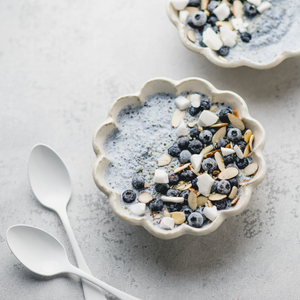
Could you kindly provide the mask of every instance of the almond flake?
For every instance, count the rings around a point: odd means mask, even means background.
[[[187,125],[189,128],[193,128],[197,123],[197,121],[193,121],[195,122],[187,123]]]
[[[253,149],[253,145],[254,135],[252,134],[249,141],[250,151],[254,150]]]
[[[233,114],[228,113],[227,115],[229,119],[229,120],[234,127],[240,129],[242,132],[245,128],[245,126],[242,120]]]
[[[214,135],[212,139],[212,143],[214,144],[216,143],[224,137],[226,133],[226,127],[221,127]]]
[[[197,12],[199,12],[199,9],[196,7],[186,7],[185,10],[187,10],[189,13],[191,17]]]
[[[228,123],[217,123],[219,124],[214,124],[209,127],[213,128],[218,128],[226,126],[228,126]]]
[[[234,30],[234,29],[230,22],[222,21],[217,21],[215,24],[219,27],[226,26],[232,30]]]
[[[234,151],[235,151],[237,156],[241,159],[245,158],[244,157],[244,154],[243,153],[239,147],[240,146],[236,145],[234,147]]]
[[[150,184],[146,183],[144,185],[145,188],[149,188],[150,186]]]
[[[212,202],[210,200],[207,200],[206,204],[205,202],[205,207],[211,207],[212,209],[213,205]]]
[[[225,166],[223,158],[221,154],[219,153],[221,152],[216,152],[214,156],[218,166],[219,170],[221,171],[225,170]]]
[[[208,199],[207,197],[202,196],[198,196],[197,199],[197,207],[199,207],[204,206]]]
[[[255,174],[257,171],[259,166],[258,163],[252,163],[248,165],[244,170],[245,175],[248,176]]]
[[[179,225],[185,222],[186,218],[185,214],[182,212],[172,212],[171,214],[170,212],[170,217],[174,219],[174,221],[175,225]]]
[[[188,196],[188,204],[191,209],[195,211],[197,208],[197,194],[195,190],[194,189],[190,189],[190,192]]]
[[[205,11],[207,8],[209,0],[201,0],[201,10]]]
[[[184,165],[179,167],[174,170],[174,173],[176,173],[180,172],[190,166],[191,163],[188,163]]]
[[[213,112],[217,110],[219,108],[216,106],[212,106],[210,109],[211,112]],[[209,126],[212,127],[214,126]]]
[[[194,43],[196,41],[196,37],[195,36],[194,31],[190,30],[187,32],[187,36],[190,41]]]
[[[235,186],[233,186],[231,191],[228,197],[229,199],[233,199],[236,195],[238,191],[237,187]]]
[[[237,176],[239,172],[239,170],[235,167],[229,167],[227,168],[218,175],[218,179],[222,180],[225,179],[225,180],[233,178]]]
[[[173,114],[171,122],[173,128],[174,128],[178,127],[185,116],[185,111],[181,111],[178,109],[177,108]]]
[[[163,210],[163,216],[166,217],[170,217],[170,214],[166,208]]]
[[[157,158],[158,164],[158,166],[164,166],[168,165],[171,161],[172,160],[171,156],[167,154],[163,154],[158,160]]]
[[[236,1],[233,2],[232,11],[232,12],[236,19],[237,18],[242,18],[242,17],[244,14],[243,9],[243,5],[241,1],[236,0]]]
[[[244,140],[247,144],[248,143],[252,134],[252,131],[249,129],[245,132],[244,136]]]
[[[207,10],[204,11],[204,12],[208,18],[210,16],[210,12]]]
[[[138,201],[142,203],[148,203],[153,200],[153,196],[148,192],[142,192],[138,197]]]
[[[247,144],[244,151],[244,158],[248,157],[249,153],[250,153],[250,146],[251,145]]]
[[[237,203],[240,198],[240,196],[236,198],[231,202],[231,205],[233,206]]]
[[[228,196],[223,194],[219,194],[215,193],[217,194],[210,194],[208,198],[210,201],[219,201],[224,199]]]
[[[234,109],[233,113],[237,118],[238,116],[238,114],[237,109]]]
[[[160,219],[162,217],[160,213],[156,213],[158,214],[154,214],[153,218],[156,219]]]
[[[213,145],[210,145],[206,147],[201,151],[200,155],[201,153],[203,156],[208,153],[212,151],[213,149]]]

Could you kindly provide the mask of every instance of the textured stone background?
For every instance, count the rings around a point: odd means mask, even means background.
[[[227,70],[213,65],[203,57],[188,51],[182,46],[174,26],[168,20],[164,0],[75,1],[63,0],[42,1],[28,0],[0,1],[0,184],[0,250],[1,264],[0,273],[1,299],[37,300],[42,299],[84,299],[79,280],[71,275],[48,280],[35,275],[23,267],[10,252],[5,240],[5,231],[9,226],[19,223],[30,224],[43,228],[58,237],[66,247],[71,262],[76,263],[64,230],[57,216],[40,205],[31,192],[27,172],[27,162],[31,148],[38,142],[49,144],[61,155],[70,172],[74,190],[67,212],[84,256],[94,275],[112,285],[145,300],[169,299],[299,299],[299,257],[300,251],[299,220],[299,175],[300,155],[299,151],[300,105],[299,96],[300,58],[289,59],[274,69],[263,71],[242,68]],[[95,157],[92,149],[91,138],[96,127],[105,120],[108,108],[117,97],[136,91],[145,81],[158,76],[180,79],[191,76],[202,77],[212,82],[217,88],[231,90],[241,95],[248,104],[251,115],[263,124],[268,135],[265,153],[269,172],[264,182],[255,190],[250,204],[245,212],[224,222],[218,230],[208,236],[198,237],[185,236],[171,241],[163,241],[149,235],[144,229],[124,224],[112,213],[106,197],[96,188],[91,173]]]

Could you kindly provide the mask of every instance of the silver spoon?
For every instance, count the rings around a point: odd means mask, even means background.
[[[56,152],[46,145],[38,144],[32,149],[28,164],[29,178],[32,190],[39,202],[46,207],[56,212],[60,218],[64,226],[74,252],[77,263],[79,268],[92,275],[91,271],[87,265],[79,247],[69,221],[67,214],[67,206],[71,196],[72,190],[70,176],[66,167],[62,160]],[[88,282],[82,281],[82,285],[85,299],[88,300],[106,300],[106,299],[101,290]]]
[[[72,265],[69,261],[64,246],[53,236],[45,231],[35,227],[27,225],[15,225],[8,228],[6,235],[7,242],[11,250],[20,262],[33,272],[45,276],[51,276],[69,273],[79,276],[104,289],[122,300],[141,300],[137,298],[121,291],[105,283]]]

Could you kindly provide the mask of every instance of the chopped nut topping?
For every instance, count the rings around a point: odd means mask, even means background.
[[[171,122],[173,128],[174,128],[178,127],[185,116],[185,110],[183,111],[181,111],[178,109],[177,108],[173,114]]]

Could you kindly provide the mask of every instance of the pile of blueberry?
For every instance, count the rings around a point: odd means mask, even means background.
[[[169,184],[156,184],[149,190],[153,196],[153,200],[147,204],[148,208],[155,214],[160,213],[166,208],[169,213],[176,212],[184,212],[186,219],[185,223],[198,228],[209,222],[203,212],[204,206],[198,207],[195,211],[189,206],[188,201],[189,194],[198,190],[198,175],[207,172],[215,180],[210,193],[216,193],[226,195],[225,198],[219,201],[214,201],[213,204],[219,210],[224,210],[231,206],[232,199],[229,199],[228,196],[234,186],[239,188],[239,182],[237,177],[226,180],[219,180],[216,175],[220,172],[214,156],[209,153],[204,157],[199,173],[195,174],[191,168],[186,168],[181,171],[176,173],[172,172],[168,172]],[[222,123],[229,123],[226,127],[226,135],[215,144],[212,143],[213,136],[219,128],[209,127],[200,128],[196,125],[190,129],[189,136],[183,136],[178,138],[175,144],[168,148],[168,154],[174,158],[179,159],[179,166],[189,163],[193,154],[199,154],[206,147],[212,145],[211,153],[218,151],[222,148],[237,146],[244,152],[247,145],[243,138],[246,129],[242,131],[231,124],[228,118],[228,113],[233,114],[233,110],[229,107],[223,104],[215,103],[219,108],[216,113]],[[125,203],[131,203],[137,200],[137,193],[145,189],[145,179],[141,176],[135,176],[132,180],[132,188],[123,192],[122,199]],[[223,157],[226,168],[232,166],[241,170],[249,165],[249,158],[240,159],[235,153]],[[191,116],[195,116],[200,115],[203,110],[208,110],[212,107],[210,100],[206,99],[201,101],[201,105],[197,108],[191,107],[187,110]],[[184,197],[184,203],[164,202],[161,198],[162,195],[173,197]],[[191,183],[191,188],[180,191],[177,187],[180,182]]]

